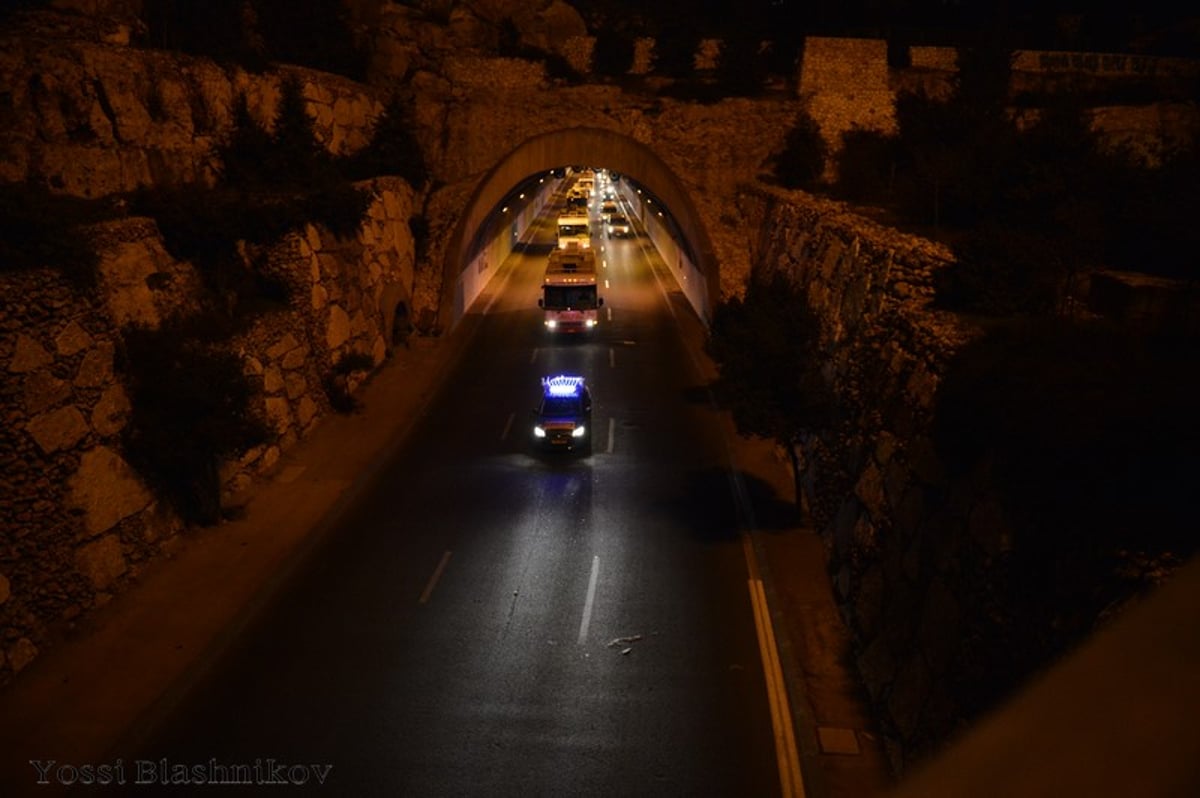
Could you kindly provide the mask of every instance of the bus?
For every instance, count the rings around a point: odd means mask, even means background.
[[[553,250],[550,254],[538,304],[544,311],[544,328],[551,333],[581,333],[590,331],[597,326],[599,309],[603,304],[603,299],[598,294],[595,253],[591,250],[572,245],[564,249]]]
[[[559,249],[565,249],[575,243],[581,249],[591,249],[590,222],[589,217],[586,210],[582,213],[571,213],[560,215],[557,222],[557,245]]]

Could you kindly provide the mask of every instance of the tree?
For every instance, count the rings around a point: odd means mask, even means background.
[[[833,417],[833,396],[820,370],[818,321],[804,297],[779,274],[768,280],[752,279],[744,299],[734,298],[717,306],[706,350],[717,364],[719,375],[714,389],[721,403],[730,408],[739,432],[775,440],[789,449],[806,432],[826,427]]]
[[[252,0],[257,33],[264,43],[267,55],[272,61],[302,65],[323,71],[339,74],[360,81],[366,78],[367,57],[365,50],[359,47],[350,24],[350,13],[346,0],[306,0],[301,13],[293,0]]]
[[[756,96],[761,94],[767,77],[768,67],[767,57],[760,37],[752,32],[743,34],[740,29],[735,29],[724,39],[718,61],[716,74],[718,85],[726,96]]]
[[[679,21],[660,30],[655,40],[654,57],[654,70],[659,74],[676,78],[689,78],[695,74],[695,59],[701,37],[697,30],[687,22]]]
[[[780,184],[785,187],[810,189],[815,187],[821,182],[825,167],[828,147],[814,118],[804,110],[797,115],[795,123],[786,136],[784,150],[774,158],[774,173]]]
[[[343,164],[344,171],[350,179],[360,180],[383,175],[397,175],[404,178],[413,188],[422,189],[430,177],[424,154],[414,133],[416,125],[410,103],[397,94],[391,100],[373,127],[371,141],[360,151],[347,159]]]
[[[629,35],[609,29],[603,29],[596,35],[592,58],[592,71],[598,75],[613,77],[621,77],[627,74],[632,66],[635,50],[635,42]]]

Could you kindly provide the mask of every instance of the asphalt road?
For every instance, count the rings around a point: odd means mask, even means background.
[[[139,747],[145,779],[171,783],[250,778],[260,783],[324,785],[329,794],[430,796],[585,795],[771,796],[781,793],[770,716],[727,457],[717,419],[680,340],[671,310],[685,313],[682,295],[666,292],[641,252],[646,240],[603,241],[602,324],[590,339],[547,338],[535,300],[553,229],[546,223],[517,263],[459,364],[409,438],[361,501],[244,628],[244,632]],[[536,453],[531,446],[530,425],[542,375],[582,373],[593,388],[594,447],[591,456]]]

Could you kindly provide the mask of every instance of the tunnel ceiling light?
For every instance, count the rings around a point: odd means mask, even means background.
[[[525,194],[523,192],[519,194],[519,199],[523,199],[525,198]]]
[[[504,206],[502,209],[502,213],[507,213],[509,209],[508,206]]]

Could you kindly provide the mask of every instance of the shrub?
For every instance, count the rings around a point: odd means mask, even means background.
[[[207,316],[166,324],[158,331],[135,326],[122,331],[122,349],[118,364],[130,394],[132,410],[130,421],[123,433],[123,447],[128,460],[158,495],[165,500],[188,522],[209,525],[220,521],[220,492],[219,467],[222,460],[243,454],[267,439],[267,426],[251,405],[255,387],[243,372],[241,360],[220,341],[228,329],[220,317]]]
[[[361,352],[343,352],[322,379],[322,387],[333,411],[343,414],[350,414],[360,409],[360,403],[350,390],[349,376],[354,372],[370,372],[374,367],[374,360],[371,355]]]
[[[415,125],[410,105],[397,96],[392,98],[382,115],[377,119],[368,145],[358,152],[344,159],[339,166],[348,179],[357,180],[366,179],[382,175],[396,175],[402,177],[414,188],[421,189],[428,183],[430,177],[424,154],[414,134]]]
[[[871,202],[885,201],[893,198],[893,182],[898,158],[896,137],[876,131],[856,127],[842,135],[842,146],[836,156],[836,179],[832,190],[839,196],[850,201]]]
[[[220,152],[224,166],[218,186],[172,186],[139,192],[132,198],[135,211],[155,217],[169,252],[177,259],[193,262],[209,290],[208,305],[241,315],[276,304],[287,297],[281,284],[264,276],[239,253],[239,241],[266,247],[310,223],[319,225],[342,237],[352,235],[361,223],[371,200],[369,193],[346,182],[327,153],[316,142],[297,82],[285,81],[273,135],[251,119],[242,100],[236,106],[235,125]]]
[[[1194,452],[1200,444],[1200,421],[1192,409],[1200,378],[1189,365],[1196,341],[1139,338],[1099,325],[1046,319],[990,325],[986,335],[959,351],[940,385],[934,420],[934,439],[942,460],[955,475],[990,474],[1012,534],[1008,551],[980,568],[979,598],[964,608],[964,660],[951,682],[961,704],[973,713],[982,711],[1091,632],[1109,609],[1148,587],[1142,575],[1129,573],[1129,562],[1182,562],[1195,553],[1199,539],[1187,503],[1178,501],[1195,481]]]
[[[212,59],[218,62],[239,65],[253,72],[263,72],[267,66],[268,56],[252,22],[254,16],[245,14],[248,7],[245,0],[158,0],[143,4],[142,19],[146,26],[145,41],[152,47],[183,52]]]
[[[1029,315],[1048,315],[1056,309],[1069,261],[1062,249],[1066,242],[1023,229],[1014,229],[1006,225],[990,223],[978,227],[954,246],[956,262],[935,274],[936,305],[945,309],[971,312],[988,316]]]
[[[23,271],[40,268],[56,269],[72,284],[81,290],[89,290],[96,285],[99,259],[91,243],[79,227],[118,215],[108,202],[52,194],[41,185],[23,182],[19,183],[0,183],[0,271]]]

